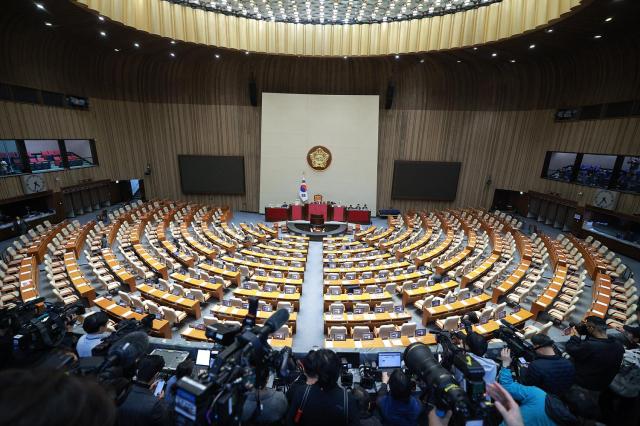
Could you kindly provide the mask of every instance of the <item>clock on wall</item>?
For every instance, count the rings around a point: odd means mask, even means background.
[[[42,175],[32,174],[27,175],[22,175],[22,181],[23,189],[25,194],[30,194],[45,191],[46,189],[44,178]]]
[[[594,206],[605,209],[613,210],[616,208],[619,194],[620,193],[604,189],[600,189],[596,191],[593,202]]]

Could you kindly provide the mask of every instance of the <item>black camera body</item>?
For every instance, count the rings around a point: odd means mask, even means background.
[[[503,321],[496,333],[496,337],[503,341],[511,351],[513,357],[518,358],[522,357],[528,362],[532,362],[536,356],[534,347],[530,343],[519,337],[516,333],[518,330],[510,324]]]

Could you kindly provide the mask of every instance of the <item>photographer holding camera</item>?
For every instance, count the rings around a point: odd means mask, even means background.
[[[624,347],[614,339],[606,334],[607,326],[604,319],[594,316],[588,316],[578,325],[573,327],[570,338],[566,344],[565,349],[572,359],[575,367],[576,373],[575,383],[582,388],[598,393],[606,389],[618,372],[624,353]]]
[[[358,406],[353,396],[337,384],[340,373],[341,363],[336,353],[327,349],[321,349],[314,352],[314,369],[317,373],[317,381],[313,384],[292,388],[290,403],[286,418],[286,425],[323,426],[329,424],[335,426],[341,425],[345,426],[360,425],[359,418]]]
[[[536,386],[548,393],[556,395],[563,395],[573,384],[575,380],[575,367],[570,361],[562,357],[557,351],[551,338],[543,333],[532,336],[531,341],[535,350],[535,359],[524,369],[521,372],[520,380],[523,385]]]
[[[488,344],[485,338],[479,334],[469,330],[466,335],[461,336],[464,350],[476,361],[478,362],[485,372],[483,379],[486,385],[493,384],[496,380],[497,372],[497,365],[494,360],[484,357],[488,349]],[[456,379],[461,385],[463,389],[466,389],[466,382],[462,373],[458,369],[454,368],[454,375]]]
[[[417,424],[417,420],[423,411],[423,406],[416,398],[411,395],[412,389],[412,384],[410,378],[403,373],[401,369],[395,369],[390,375],[386,372],[382,372],[382,385],[379,391],[378,398],[377,407],[384,426],[409,426]]]

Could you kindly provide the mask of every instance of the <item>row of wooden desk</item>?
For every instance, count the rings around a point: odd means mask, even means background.
[[[64,261],[67,274],[73,286],[80,297],[86,299],[91,307],[96,295],[96,291],[85,278],[80,269],[74,251],[67,251],[64,256]]]
[[[428,307],[423,309],[422,316],[423,325],[426,325],[439,318],[443,318],[454,315],[460,315],[467,312],[480,309],[486,305],[486,303],[490,301],[490,296],[484,293],[464,300],[459,300],[452,303],[448,303],[434,307]]]
[[[122,265],[113,252],[110,247],[101,251],[102,257],[108,268],[116,277],[118,281],[128,286],[130,292],[136,291],[136,278]]]
[[[606,318],[611,300],[612,290],[612,281],[610,275],[599,273],[596,276],[592,290],[592,303],[589,309],[585,315],[585,317],[593,315],[602,318]]]
[[[205,330],[195,328],[187,327],[188,328],[181,333],[182,337],[187,340],[203,342],[211,342],[213,340],[207,339]],[[293,339],[289,337],[290,338],[281,339],[269,338],[267,342],[270,346],[275,347],[292,347]]]
[[[458,284],[455,280],[450,280],[448,281],[434,284],[430,286],[424,286],[413,289],[402,290],[402,303],[405,307],[414,303],[418,300],[421,300],[428,296],[436,296],[441,294],[445,294],[449,291],[452,291],[457,288]]]
[[[335,280],[331,279],[324,279],[324,286],[359,286],[361,287],[369,285],[381,285],[392,283],[397,283],[407,281],[417,280],[423,278],[428,278],[431,273],[429,270],[421,271],[416,270],[414,272],[396,275],[390,275],[384,278],[376,277],[361,279],[351,279],[353,280],[339,279]]]
[[[213,283],[199,279],[194,278],[188,275],[182,274],[177,272],[173,272],[170,276],[175,282],[184,287],[197,289],[207,293],[216,298],[220,301],[223,299],[223,286],[219,283]]]
[[[94,300],[95,305],[109,315],[113,319],[117,321],[133,319],[140,321],[147,314],[141,314],[119,305],[112,300],[104,297],[99,297]],[[161,319],[162,320],[154,319],[152,325],[152,333],[164,338],[171,338],[172,333],[170,325],[168,321]]]
[[[143,283],[137,285],[137,289],[144,298],[152,300],[163,306],[167,306],[180,311],[183,311],[197,319],[199,319],[201,315],[201,310],[199,301],[180,296],[177,296],[168,292],[158,289]]]

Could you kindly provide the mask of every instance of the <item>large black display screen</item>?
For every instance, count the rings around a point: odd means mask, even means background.
[[[392,199],[407,199],[424,200],[453,201],[456,197],[461,164],[458,162],[433,162],[411,161],[402,161],[396,160],[394,163],[394,169],[392,189]]]
[[[182,193],[187,194],[245,194],[244,158],[239,156],[211,156],[189,155],[178,155]]]

